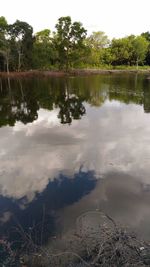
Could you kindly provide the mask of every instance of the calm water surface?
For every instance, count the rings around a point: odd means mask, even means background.
[[[73,225],[77,217],[84,212],[90,210],[100,209],[109,214],[116,220],[131,227],[143,237],[150,238],[150,112],[150,81],[146,76],[128,75],[107,75],[84,77],[56,78],[36,78],[16,80],[0,80],[0,236],[8,237],[12,240],[19,241],[19,236],[13,228],[17,226],[28,232],[32,231],[34,241],[41,244],[48,241],[51,236],[65,234]],[[42,235],[40,235],[42,223]]]

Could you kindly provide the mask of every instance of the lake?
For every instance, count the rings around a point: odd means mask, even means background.
[[[128,226],[142,237],[150,240],[150,112],[150,81],[146,75],[128,74],[110,74],[78,77],[43,78],[1,79],[0,84],[0,232],[1,238],[7,238],[14,242],[17,247],[21,242],[21,235],[18,229],[30,233],[36,244],[47,244],[51,239],[66,235],[68,231],[74,227],[75,220],[83,213],[87,211],[100,210],[110,215],[115,221]]]

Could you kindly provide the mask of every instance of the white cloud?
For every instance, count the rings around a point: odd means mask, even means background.
[[[58,117],[58,110],[56,109],[50,112],[46,112],[44,109],[40,109],[38,112],[38,120],[33,121],[32,123],[27,123],[29,124],[25,125],[21,122],[16,122],[15,127],[13,129],[14,133],[17,132],[21,131],[25,131],[26,132],[26,136],[29,136],[34,134],[35,131],[36,133],[37,127],[41,126],[41,124],[44,124],[44,127],[47,128],[51,128],[55,126],[60,126],[59,120]]]
[[[27,195],[30,201],[33,199],[35,192],[40,192],[45,188],[49,181],[49,179],[53,180],[61,172],[73,174],[83,165],[84,170],[95,170],[97,177],[105,176],[109,171],[122,172],[131,175],[136,179],[146,184],[150,184],[149,171],[150,147],[148,146],[149,142],[150,131],[149,114],[144,113],[141,106],[133,105],[126,106],[125,103],[119,106],[115,100],[111,106],[107,102],[99,109],[86,106],[87,112],[87,116],[78,121],[74,121],[71,126],[58,124],[57,115],[57,111],[52,112],[41,110],[39,113],[39,119],[32,124],[25,125],[20,127],[18,123],[13,129],[5,127],[0,130],[0,147],[2,152],[0,155],[0,190],[3,195],[18,198]]]

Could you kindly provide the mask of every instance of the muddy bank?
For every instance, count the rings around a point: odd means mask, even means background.
[[[92,75],[99,74],[115,74],[128,73],[126,74],[131,73],[141,73],[150,74],[150,70],[135,70],[137,69],[131,70],[127,70],[123,69],[125,70],[113,69],[112,70],[106,69],[77,69],[69,71],[69,74],[74,75],[90,75],[94,74]]]
[[[14,72],[8,72],[10,73],[4,72],[0,72],[0,77],[9,77],[13,78],[22,77],[27,77],[42,76],[52,76],[56,77],[54,76],[58,77],[65,76],[66,74],[65,72],[61,71],[44,71],[30,70],[30,71]]]
[[[0,72],[0,77],[9,77],[13,78],[20,77],[26,77],[43,76],[45,77],[49,76],[56,77],[73,76],[87,75],[106,74],[116,74],[127,73],[125,74],[132,73],[139,73],[150,74],[150,70],[116,70],[90,69],[77,69],[73,70],[69,70],[68,72],[62,71],[42,71],[34,70],[19,72],[9,72],[9,74],[6,72]]]

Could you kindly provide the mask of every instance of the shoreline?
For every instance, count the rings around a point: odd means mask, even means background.
[[[101,69],[75,69],[73,70],[69,70],[68,72],[62,71],[51,71],[53,70],[48,71],[44,71],[34,70],[18,72],[9,72],[9,74],[6,72],[0,72],[0,77],[3,78],[9,77],[11,78],[15,78],[20,77],[18,78],[25,77],[33,77],[37,76],[52,77],[56,77],[75,76],[89,75],[108,74],[119,74],[123,73],[128,74],[132,73],[135,74],[150,74],[150,69],[143,70],[141,69],[138,70],[134,69],[129,70],[123,69]]]

